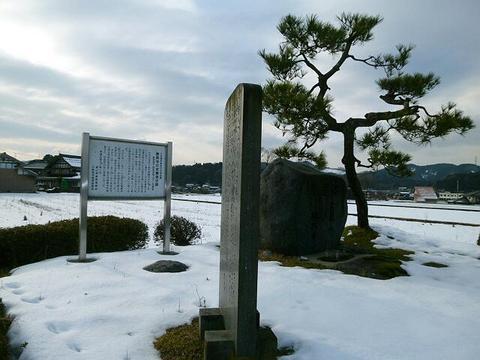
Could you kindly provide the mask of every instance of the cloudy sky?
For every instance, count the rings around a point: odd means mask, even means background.
[[[480,28],[480,3],[476,0],[373,1],[339,0],[284,1],[140,0],[0,0],[0,152],[5,151],[23,160],[61,152],[79,154],[81,133],[87,131],[94,135],[157,141],[174,141],[174,164],[221,161],[223,112],[226,99],[239,82],[264,83],[269,75],[257,53],[259,49],[275,50],[281,39],[275,27],[281,17],[289,13],[297,15],[314,14],[331,22],[341,11],[380,14],[385,19],[377,28],[374,41],[355,52],[360,55],[391,51],[398,43],[417,44],[408,71],[435,72],[443,81],[424,101],[434,111],[443,103],[453,101],[476,121],[477,127],[464,137],[456,135],[421,148],[399,141],[396,146],[413,154],[413,162],[420,164],[440,162],[473,163],[476,156],[480,159]],[[374,81],[381,73],[356,63],[347,65],[332,82],[335,116],[341,119],[383,109]],[[341,138],[333,135],[318,148],[325,150],[330,166],[339,166],[342,154]],[[264,116],[262,146],[269,148],[282,144],[281,134],[271,124],[271,118]]]

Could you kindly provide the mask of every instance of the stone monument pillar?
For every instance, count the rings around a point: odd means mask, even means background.
[[[228,100],[225,108],[223,158],[220,264],[219,309],[200,309],[200,335],[205,341],[205,359],[229,359],[233,355],[238,358],[247,359],[258,358],[258,338],[259,316],[257,310],[257,286],[258,264],[259,230],[260,162],[262,110],[261,105],[262,90],[259,85],[249,84],[239,84]]]

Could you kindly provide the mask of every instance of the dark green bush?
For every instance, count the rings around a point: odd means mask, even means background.
[[[5,360],[9,359],[9,355],[8,342],[7,333],[11,323],[11,318],[7,316],[5,307],[2,302],[2,300],[0,297],[0,360]]]
[[[31,225],[0,229],[0,268],[11,268],[53,257],[78,254],[79,223],[77,218],[40,225]],[[143,222],[133,219],[110,216],[103,216],[99,217],[89,217],[87,223],[88,227],[87,232],[88,241],[87,252],[105,252],[129,250],[144,248],[148,240],[148,227]]]
[[[183,246],[190,245],[194,243],[197,238],[198,240],[201,236],[201,228],[193,222],[183,217],[177,216],[171,216],[171,242],[176,245]],[[159,244],[163,242],[164,234],[164,220],[161,220],[156,226],[154,234],[155,243]]]

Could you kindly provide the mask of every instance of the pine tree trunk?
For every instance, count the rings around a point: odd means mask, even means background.
[[[344,164],[348,183],[356,203],[357,213],[357,223],[360,228],[369,229],[368,210],[368,205],[359,180],[355,168],[354,145],[354,129],[345,129],[344,134],[344,156],[341,162]]]

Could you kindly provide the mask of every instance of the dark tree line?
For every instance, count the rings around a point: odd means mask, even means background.
[[[199,185],[208,184],[212,186],[221,186],[222,178],[222,163],[204,163],[202,164],[198,163],[193,165],[181,165],[173,166],[172,173],[172,179],[173,185],[180,186],[186,186],[186,184],[195,184]]]
[[[455,192],[458,184],[458,190],[466,192],[476,191],[480,191],[480,173],[471,173],[469,174],[455,174],[447,176],[446,178],[436,183],[436,187],[439,189],[443,189],[448,191]]]

